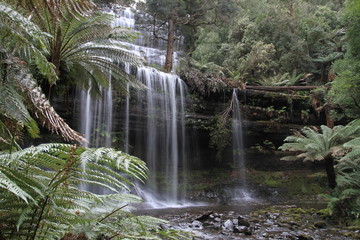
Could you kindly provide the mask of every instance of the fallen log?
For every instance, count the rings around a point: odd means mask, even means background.
[[[313,90],[317,88],[319,88],[322,86],[245,86],[245,89],[254,90],[271,91],[280,91],[278,92],[285,91],[308,91]]]

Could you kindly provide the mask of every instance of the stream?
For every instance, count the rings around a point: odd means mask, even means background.
[[[220,240],[241,239],[280,239],[307,240],[321,240],[332,239],[336,240],[345,239],[359,239],[360,235],[359,230],[353,230],[342,227],[328,220],[322,219],[317,211],[325,207],[325,204],[320,202],[308,202],[298,203],[290,202],[272,203],[255,200],[253,201],[241,201],[227,205],[221,205],[214,203],[198,203],[191,206],[180,206],[176,208],[142,209],[134,212],[139,215],[148,215],[161,218],[170,222],[162,228],[167,228],[181,230],[192,233],[195,240],[206,239]]]

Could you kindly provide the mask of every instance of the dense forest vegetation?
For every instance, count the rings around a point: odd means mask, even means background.
[[[159,227],[164,221],[150,217],[137,217],[127,211],[128,204],[142,201],[138,196],[121,193],[120,189],[128,190],[133,183],[128,179],[146,180],[147,169],[144,163],[137,158],[109,148],[92,149],[78,146],[86,141],[78,132],[74,131],[54,109],[50,100],[65,88],[78,87],[91,90],[94,95],[99,94],[99,87],[108,87],[110,77],[121,92],[126,92],[126,83],[134,87],[140,86],[135,79],[117,66],[124,62],[137,66],[146,64],[145,60],[131,53],[120,42],[130,40],[137,36],[127,29],[111,27],[112,17],[99,11],[102,4],[118,3],[124,5],[134,4],[134,1],[96,0],[0,0],[0,151],[0,240],[75,237],[80,237],[86,232],[85,238],[95,238],[103,233],[109,234],[107,239],[175,239],[190,238],[186,234]],[[328,196],[328,216],[347,220],[349,224],[360,225],[360,121],[360,35],[360,2],[356,0],[257,0],[149,0],[137,3],[137,8],[148,13],[154,21],[154,34],[167,41],[166,62],[163,71],[170,72],[173,68],[172,55],[179,36],[184,37],[184,58],[175,71],[187,78],[204,82],[207,78],[244,89],[250,86],[317,86],[313,93],[321,95],[316,111],[326,111],[328,121],[318,129],[307,127],[287,138],[280,149],[297,152],[284,160],[297,158],[313,161],[324,161],[330,190]],[[24,139],[40,137],[42,126],[75,145],[50,143],[23,149]],[[108,188],[116,193],[105,195],[90,193],[81,189],[79,183],[90,183]],[[111,206],[107,213],[89,211],[95,206]],[[167,26],[165,34],[156,34],[159,26]]]

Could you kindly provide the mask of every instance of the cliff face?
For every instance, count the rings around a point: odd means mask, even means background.
[[[250,168],[271,169],[282,169],[294,168],[299,169],[315,166],[312,164],[304,163],[300,161],[291,163],[278,160],[285,154],[277,150],[287,136],[292,134],[292,131],[301,129],[304,125],[311,125],[318,126],[326,123],[326,118],[325,113],[317,110],[318,105],[314,105],[315,102],[319,104],[317,97],[313,90],[317,88],[316,86],[272,87],[247,86],[236,84],[217,74],[203,73],[200,71],[187,71],[183,70],[180,75],[187,84],[191,95],[191,100],[188,105],[188,125],[194,129],[201,138],[200,142],[205,146],[204,142],[211,143],[212,132],[217,130],[217,128],[227,128],[231,131],[230,127],[232,115],[231,106],[231,97],[234,88],[238,89],[238,99],[240,103],[240,110],[243,121],[244,146],[246,154],[246,166]],[[229,141],[225,138],[232,138],[224,133],[223,138],[227,142],[227,146],[222,152],[220,160],[215,157],[217,149],[212,149],[207,146],[209,152],[212,152],[211,163],[223,166],[230,162],[231,154],[231,140]],[[220,126],[216,120],[218,118],[227,118],[227,123]]]

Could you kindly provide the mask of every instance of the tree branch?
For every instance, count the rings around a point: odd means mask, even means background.
[[[155,38],[160,39],[166,41],[168,41],[168,39],[158,36],[156,30],[156,13],[153,18],[153,34]],[[163,22],[160,26],[161,27],[165,25],[166,23],[167,22]]]

